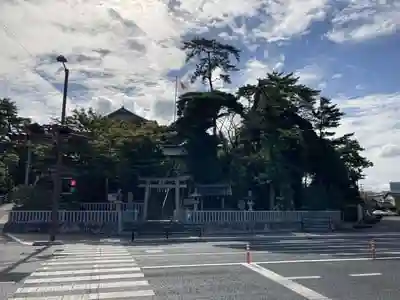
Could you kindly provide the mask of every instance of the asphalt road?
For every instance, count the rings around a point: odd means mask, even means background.
[[[295,300],[299,299],[328,300],[354,300],[358,299],[375,300],[400,300],[400,271],[400,235],[377,234],[368,236],[361,234],[350,236],[334,235],[329,237],[313,236],[274,238],[265,237],[255,241],[231,242],[209,242],[163,245],[126,246],[141,268],[155,293],[155,299],[274,299]],[[376,260],[371,260],[370,243],[372,237],[376,245]],[[247,264],[245,248],[248,242],[251,250],[251,263]]]
[[[48,249],[43,249],[43,247],[39,247],[25,246],[10,240],[0,234],[0,299],[6,299],[12,295],[22,284],[26,277],[38,268],[43,261],[48,259],[50,253]]]

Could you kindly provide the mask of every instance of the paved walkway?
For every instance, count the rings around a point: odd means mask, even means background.
[[[91,245],[67,245],[69,246],[60,247],[61,251],[56,251],[51,259],[44,263],[40,269],[33,273],[24,281],[24,285],[18,289],[10,300],[34,300],[47,299],[56,300],[111,299],[153,299],[154,293],[137,264],[125,247],[118,245],[105,245],[101,246]]]

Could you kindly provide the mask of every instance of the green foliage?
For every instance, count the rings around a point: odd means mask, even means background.
[[[21,185],[16,187],[15,187],[9,195],[10,201],[14,203],[19,207],[25,210],[51,210],[51,190],[38,186],[29,186]]]
[[[92,110],[76,110],[66,119],[68,134],[62,135],[61,147],[63,155],[63,176],[76,178],[77,183],[76,192],[64,197],[60,205],[69,205],[75,202],[104,201],[107,193],[119,188],[136,193],[137,176],[148,176],[159,177],[190,173],[197,183],[212,183],[231,182],[234,195],[226,205],[233,207],[252,190],[256,208],[310,209],[341,208],[347,203],[353,203],[359,201],[358,181],[364,178],[364,170],[373,164],[361,154],[363,149],[352,133],[336,138],[335,133],[343,115],[339,108],[318,91],[299,83],[299,79],[293,75],[274,72],[250,84],[238,88],[235,94],[215,90],[213,84],[213,72],[221,71],[220,80],[230,84],[230,73],[238,70],[232,60],[239,61],[240,49],[212,40],[197,38],[183,43],[188,62],[195,62],[191,82],[199,79],[210,88],[208,92],[196,91],[181,95],[177,103],[178,119],[168,127],[151,122],[138,125],[131,122],[114,120],[97,114]],[[30,207],[48,207],[51,196],[52,183],[49,172],[54,168],[56,156],[52,134],[55,129],[54,125],[31,124],[29,119],[20,118],[15,103],[8,99],[0,99],[0,192],[12,191],[14,202]],[[162,155],[162,144],[184,145],[188,154],[185,158],[172,160]],[[23,187],[28,149],[32,150],[31,187]],[[217,121],[222,123],[231,122],[228,128],[217,128]]]
[[[340,110],[335,104],[331,104],[331,100],[325,97],[321,97],[320,100],[319,107],[314,111],[315,123],[314,127],[318,134],[320,138],[325,138],[325,137],[329,138],[335,135],[335,132],[327,130],[332,129],[339,127],[341,118],[344,114]]]
[[[203,84],[208,84],[211,92],[214,90],[212,73],[218,69],[222,71],[219,76],[222,81],[226,83],[231,83],[229,72],[236,71],[238,70],[231,61],[231,56],[238,62],[240,58],[240,50],[230,45],[220,43],[213,39],[211,40],[200,38],[196,38],[189,41],[184,41],[181,49],[186,51],[186,63],[196,59],[196,66],[190,81],[195,82],[199,77]]]

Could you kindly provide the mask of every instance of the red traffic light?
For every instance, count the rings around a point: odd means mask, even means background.
[[[76,180],[72,179],[70,182],[70,186],[74,187],[75,185],[76,187]]]

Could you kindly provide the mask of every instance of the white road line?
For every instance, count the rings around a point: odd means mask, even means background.
[[[68,248],[60,249],[61,251],[74,253],[79,252],[125,252],[128,250],[124,249],[119,249],[115,247],[115,248],[110,249],[96,248],[92,249],[94,248],[81,249],[75,248]]]
[[[254,271],[270,280],[275,282],[289,289],[305,298],[309,300],[333,300],[319,293],[300,284],[282,276],[268,269],[262,267],[256,264],[251,264],[243,263],[242,265],[249,269]]]
[[[264,245],[256,244],[252,245],[250,242],[250,247],[264,247],[270,251],[279,251],[286,250],[290,251],[303,250],[309,250],[307,249],[314,250],[323,251],[323,250],[327,251],[331,251],[331,249],[366,249],[370,248],[368,243],[362,244],[340,245],[334,245],[314,244],[316,245],[305,244],[301,245],[297,244],[288,245],[290,244],[275,245],[272,247],[268,244],[269,245]],[[386,248],[384,249],[395,249],[400,247],[400,245],[396,247]],[[380,245],[376,243],[377,244],[377,248],[383,248],[384,245]]]
[[[107,253],[101,252],[95,252],[97,253],[90,252],[86,252],[82,253],[82,252],[75,253],[67,252],[69,253],[63,252],[59,252],[52,255],[56,257],[63,256],[102,256],[100,257],[108,256],[106,257],[113,256],[126,256],[131,255],[130,253],[126,252],[117,253],[113,253],[105,252]]]
[[[314,259],[291,260],[267,261],[258,261],[253,263],[262,264],[278,264],[299,263],[308,263],[331,262],[335,262],[358,261],[371,261],[375,259],[367,257],[360,257],[358,258],[350,258]],[[235,262],[228,262],[224,263],[216,263],[194,264],[167,265],[160,265],[146,266],[140,267],[143,269],[161,269],[193,267],[202,267],[225,266],[231,266],[240,265],[243,263]],[[400,256],[395,256],[393,257],[378,257],[374,260],[396,260],[400,259]]]
[[[149,284],[147,280],[142,280],[138,281],[132,281],[110,282],[102,282],[83,284],[76,284],[76,283],[68,285],[60,285],[44,286],[28,287],[24,287],[17,289],[16,294],[20,294],[37,293],[62,292],[66,292],[80,290],[89,290],[87,289],[93,290],[105,288],[119,288],[122,290],[130,287],[141,286],[148,286]]]
[[[43,264],[40,269],[33,273],[24,281],[24,285],[16,291],[11,299],[18,300],[68,300],[93,299],[133,299],[151,296],[155,295],[149,286],[149,283],[131,255],[123,246],[115,247],[88,247],[87,248],[73,247],[69,247],[68,252],[60,252],[55,257]],[[71,295],[72,291],[76,291],[75,295]]]
[[[97,259],[86,258],[85,260],[74,260],[72,261],[68,259],[64,260],[52,260],[47,263],[43,264],[46,265],[78,265],[93,264],[93,262],[110,263],[124,262],[131,263],[136,261],[132,258],[128,259],[112,259],[114,260],[108,259],[101,259],[97,258]]]
[[[171,253],[149,254],[139,254],[135,255],[134,254],[135,258],[146,257],[157,257],[178,256],[191,256],[196,255],[194,256],[203,255],[201,256],[214,255],[216,256],[221,255],[243,255],[246,251],[231,251],[229,252],[201,252],[179,253]],[[316,249],[308,247],[307,250],[308,253],[330,252],[325,255],[360,255],[370,253],[370,250],[366,248],[366,249],[355,248],[354,250],[357,250],[357,252],[333,252],[331,251],[335,251],[331,249]],[[263,254],[273,254],[279,252],[296,252],[296,250],[305,250],[307,249],[289,249],[284,248],[280,249],[269,249],[269,251],[263,251],[254,250],[252,255]],[[378,248],[377,253],[385,254],[400,255],[400,252],[388,252],[384,250],[392,250],[389,248]],[[347,248],[346,250],[352,250]]]
[[[125,274],[113,274],[95,275],[81,276],[59,277],[52,277],[32,279],[29,278],[24,281],[24,283],[33,284],[56,283],[62,283],[75,282],[91,280],[100,281],[107,280],[120,279],[124,279],[143,278],[145,274],[141,273],[129,273]]]
[[[152,254],[157,253],[161,253],[165,251],[161,249],[148,249],[150,250],[145,250],[146,253],[151,253]]]
[[[87,274],[98,273],[109,272],[107,273],[116,272],[140,272],[140,268],[138,267],[129,267],[127,268],[118,268],[98,269],[83,269],[79,270],[61,271],[38,272],[36,272],[30,275],[33,276],[37,277],[41,276],[57,276],[70,275]]]
[[[87,268],[89,267],[99,269],[122,268],[120,267],[137,267],[137,263],[132,263],[128,264],[125,262],[119,262],[121,263],[105,264],[88,264],[88,266],[84,266],[80,265],[79,266],[73,265],[56,265],[44,266],[37,270],[40,271],[45,271],[52,270],[56,271],[69,270],[75,270],[78,268]]]
[[[322,277],[320,276],[296,276],[292,277],[286,277],[286,279],[293,280],[311,279],[319,279]]]
[[[358,274],[349,274],[349,276],[354,277],[358,277],[373,276],[379,276],[383,274],[379,273],[360,273]]]
[[[91,300],[113,299],[118,298],[125,298],[130,299],[128,298],[138,297],[153,296],[155,295],[152,290],[130,291],[125,290],[120,292],[114,292],[86,294],[84,299]],[[25,298],[27,297],[17,298],[9,298],[9,300],[66,300],[79,300],[83,299],[81,295],[62,295],[64,296],[38,297],[33,297]]]
[[[197,256],[201,255],[205,256],[210,255],[216,256],[221,255],[242,255],[246,253],[246,251],[230,251],[228,252],[201,252],[181,253],[176,253],[148,254],[143,254],[135,255],[134,254],[135,258],[140,257],[155,257],[174,256]],[[271,252],[269,251],[254,251],[253,254],[258,254],[256,253],[262,254],[266,254]]]

